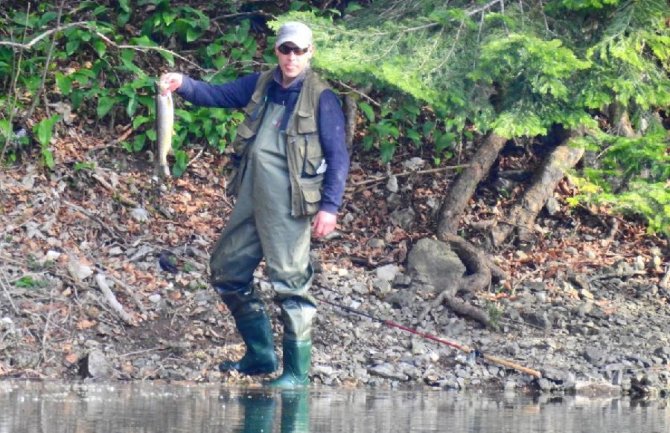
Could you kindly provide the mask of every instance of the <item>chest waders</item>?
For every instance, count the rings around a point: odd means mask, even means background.
[[[312,320],[316,311],[315,302],[308,293],[313,273],[309,258],[311,218],[291,216],[291,189],[287,159],[285,133],[279,129],[286,107],[268,102],[264,109],[263,120],[240,168],[242,176],[236,204],[225,230],[214,248],[210,262],[212,273],[216,278],[214,285],[231,312],[247,348],[247,354],[238,362],[223,362],[220,366],[221,371],[236,370],[245,374],[267,374],[276,370],[277,364],[269,318],[262,301],[253,291],[253,274],[260,261],[265,257],[267,274],[280,302],[284,327],[283,349],[284,355],[283,375],[268,385],[287,389],[307,385],[309,381],[308,374],[311,361],[311,334]]]

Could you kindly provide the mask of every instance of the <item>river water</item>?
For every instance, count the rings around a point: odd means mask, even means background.
[[[180,432],[199,433],[212,432],[259,433],[343,433],[482,432],[611,433],[620,432],[663,433],[670,432],[670,410],[666,400],[634,401],[625,398],[533,397],[514,394],[488,394],[422,390],[414,391],[351,390],[315,387],[305,391],[270,391],[261,389],[233,388],[213,385],[142,383],[67,383],[11,381],[0,381],[0,433],[159,433]]]

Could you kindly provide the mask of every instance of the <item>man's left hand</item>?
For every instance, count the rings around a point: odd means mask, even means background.
[[[329,234],[335,229],[337,221],[337,215],[326,211],[319,211],[316,215],[314,219],[312,227],[314,237],[323,237]]]

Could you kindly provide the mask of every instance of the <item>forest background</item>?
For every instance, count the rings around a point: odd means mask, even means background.
[[[207,181],[224,190],[230,143],[242,118],[239,112],[191,107],[177,102],[171,181],[149,176],[155,151],[154,106],[155,80],[164,71],[179,71],[215,84],[273,65],[273,33],[285,20],[302,20],[313,28],[317,50],[313,65],[342,96],[353,163],[339,236],[361,244],[343,251],[335,244],[325,251],[328,259],[371,267],[389,263],[403,263],[417,238],[434,236],[456,248],[469,271],[458,289],[514,292],[513,274],[545,243],[590,221],[597,239],[609,242],[615,235],[656,250],[648,277],[663,287],[668,284],[668,238],[670,231],[670,8],[664,0],[441,1],[423,0],[395,1],[239,1],[187,2],[160,0],[101,2],[57,0],[52,2],[2,1],[0,8],[0,158],[3,174],[1,214],[12,217],[37,178],[73,189],[68,209],[101,225],[98,231],[115,243],[127,233],[139,233],[148,216],[181,225],[174,233],[154,233],[158,243],[169,249],[193,239],[194,231],[213,239],[224,218],[198,200],[218,200],[230,205],[225,193],[213,192],[190,202]],[[21,243],[27,258],[19,258],[7,248],[3,260],[47,266],[59,256],[40,261],[29,251],[46,249],[26,221],[14,221],[1,230],[6,244]],[[3,288],[40,288],[45,283],[25,270],[4,279]],[[105,211],[131,215],[124,228],[104,215]],[[97,260],[70,261],[71,276]],[[63,215],[41,231],[58,235]],[[11,178],[28,188],[21,191],[9,189]],[[539,217],[554,216],[552,227],[537,222]],[[409,206],[393,205],[396,196],[410,201]],[[381,195],[391,195],[379,207],[373,205]],[[207,215],[191,225],[193,215]],[[106,199],[114,203],[101,205],[91,204]],[[177,191],[177,197],[166,197],[166,191]]]

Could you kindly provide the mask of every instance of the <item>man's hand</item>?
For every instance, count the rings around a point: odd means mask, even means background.
[[[335,229],[337,221],[337,215],[329,212],[323,211],[319,211],[316,215],[314,219],[312,227],[314,237],[323,237],[329,234]]]
[[[183,78],[182,74],[178,73],[170,72],[172,73],[166,73],[161,76],[159,83],[162,96],[169,92],[173,92],[179,88],[182,84]]]

